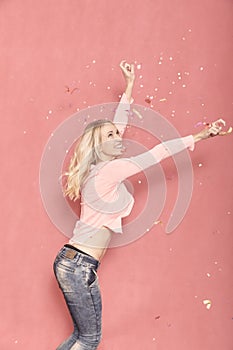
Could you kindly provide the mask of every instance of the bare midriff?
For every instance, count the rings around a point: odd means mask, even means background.
[[[105,254],[111,238],[113,231],[107,227],[106,226],[102,226],[92,237],[88,238],[85,242],[85,244],[79,244],[71,243],[73,246],[92,256],[97,260],[100,261],[103,257]]]

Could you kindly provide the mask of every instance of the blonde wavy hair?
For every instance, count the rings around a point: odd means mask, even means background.
[[[88,124],[84,130],[83,134],[75,147],[74,152],[69,164],[68,171],[62,175],[67,176],[64,191],[64,195],[75,201],[80,198],[80,194],[81,188],[86,179],[88,175],[90,170],[91,164],[95,164],[101,160],[101,155],[99,150],[99,146],[102,141],[101,132],[102,126],[109,124],[115,125],[110,120],[104,119],[99,119],[101,120],[94,121]]]

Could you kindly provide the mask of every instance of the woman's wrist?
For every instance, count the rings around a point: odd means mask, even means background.
[[[201,133],[196,133],[198,134],[193,135],[194,141],[195,143],[202,140],[203,139],[200,134]]]
[[[134,81],[128,81],[126,85],[125,93],[127,98],[130,103],[131,100],[133,87],[134,85]]]

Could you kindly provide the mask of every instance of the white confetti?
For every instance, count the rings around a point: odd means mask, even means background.
[[[95,64],[96,62],[96,60],[94,60],[91,62]]]
[[[200,67],[200,71],[203,71],[204,69],[204,67]]]
[[[199,163],[198,166],[201,167],[204,165],[201,163]]]
[[[47,113],[52,114],[52,110],[48,110],[50,111]]]
[[[186,86],[187,85],[183,84],[182,87],[185,88]]]
[[[208,310],[212,307],[211,306],[212,302],[210,300],[206,299],[204,300],[203,301],[204,306],[205,305]]]
[[[210,273],[206,273],[207,277],[211,277],[211,274]]]
[[[141,64],[138,64],[137,67],[138,70],[142,69],[141,68]]]
[[[138,180],[138,183],[141,184],[143,182],[140,180]]]
[[[172,61],[173,59],[172,55],[171,57],[170,55],[169,60]]]
[[[140,84],[141,89],[143,86],[143,84]]]

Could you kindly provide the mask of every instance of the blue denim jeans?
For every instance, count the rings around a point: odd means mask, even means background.
[[[70,337],[63,342],[56,350],[96,350],[101,339],[102,311],[102,304],[98,279],[97,272],[100,263],[92,257],[76,251],[68,247],[64,246],[59,252],[54,262],[54,271],[58,284],[61,289],[74,324],[74,330]]]

